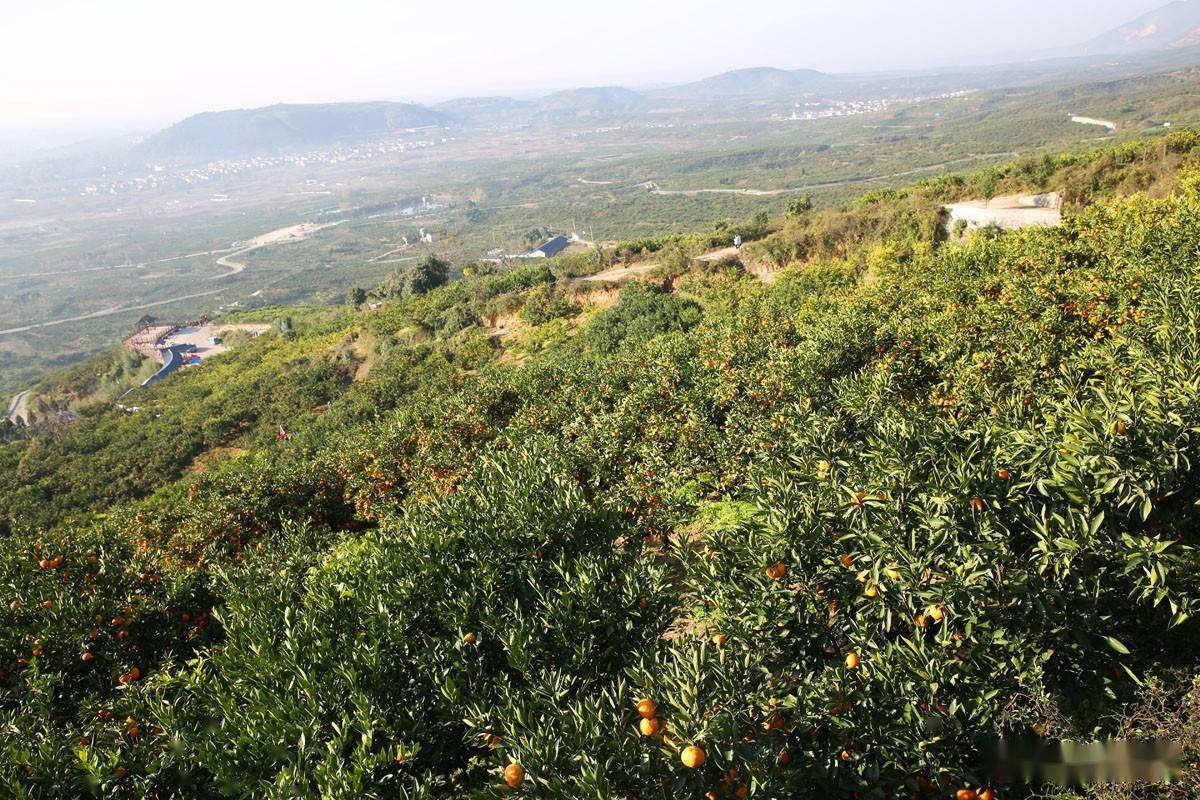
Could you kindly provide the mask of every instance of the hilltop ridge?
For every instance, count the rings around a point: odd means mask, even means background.
[[[1083,47],[1084,52],[1090,54],[1126,53],[1200,46],[1200,3],[1193,0],[1176,0],[1171,3],[1145,14],[1091,40]]]
[[[287,148],[329,145],[339,141],[356,141],[364,138],[408,129],[447,124],[452,119],[439,111],[412,104],[385,102],[347,103],[320,104],[280,104],[258,108],[205,112],[187,118],[151,136],[139,146],[138,151],[145,156],[178,156],[221,157],[273,151]]]

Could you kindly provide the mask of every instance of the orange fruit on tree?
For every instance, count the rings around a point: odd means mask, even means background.
[[[94,655],[90,652],[85,652],[81,656],[81,660],[85,662],[89,662],[94,659]]]
[[[45,600],[40,604],[42,609],[51,609],[54,605],[54,600]]]
[[[997,794],[990,788],[985,788],[978,792],[978,800],[995,800]]]
[[[945,609],[940,605],[934,605],[928,610],[928,614],[935,622],[939,622],[943,620],[945,616]]]
[[[643,718],[639,721],[639,729],[642,735],[649,737],[654,736],[660,733],[662,729],[661,720],[655,717]]]
[[[779,561],[765,568],[765,573],[768,578],[775,581],[781,580],[786,574],[787,570],[787,566]]]
[[[850,651],[845,657],[845,665],[847,669],[856,669],[860,664],[860,659],[856,652]]]
[[[511,788],[518,788],[523,782],[525,778],[525,770],[521,764],[515,762],[508,765],[504,770],[503,774],[505,783]]]
[[[997,473],[1000,480],[1005,481],[1009,480],[1011,474],[1009,470],[1005,469],[999,469]]]
[[[697,746],[690,745],[682,749],[680,756],[681,761],[685,767],[694,769],[703,766],[706,760],[706,755],[704,750]]]
[[[979,497],[975,497],[970,500],[970,505],[973,510],[977,512],[982,512],[986,507],[985,501]]]
[[[477,635],[473,632],[468,632],[463,639],[464,643],[468,645],[472,645],[476,644],[477,640]]]
[[[899,580],[901,576],[901,574],[899,570],[895,568],[889,568],[884,570],[885,575],[890,579],[894,581]]]
[[[978,795],[975,790],[968,788],[958,789],[955,796],[957,800],[978,800]]]
[[[843,554],[840,558],[840,562],[843,566],[847,568],[851,568],[854,562],[854,560],[851,555],[847,554]]]
[[[870,598],[874,598],[878,596],[879,592],[878,587],[874,585],[867,585],[864,589],[863,593],[866,597]]]
[[[789,751],[786,749],[782,749],[778,755],[777,760],[780,765],[786,765],[790,763],[791,757]]]
[[[638,715],[645,719],[649,719],[656,716],[657,708],[655,703],[652,699],[644,698],[637,701],[636,708]]]
[[[737,788],[735,792],[735,796],[740,799],[747,797],[748,793],[748,788],[744,785],[742,785]]]
[[[722,646],[726,643],[727,639],[726,634],[718,633],[713,636],[712,639],[713,643],[718,646]]]

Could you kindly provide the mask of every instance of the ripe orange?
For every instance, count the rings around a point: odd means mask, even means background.
[[[982,512],[986,507],[985,501],[977,497],[971,498],[970,504],[971,508],[976,512]]]
[[[718,646],[722,646],[726,643],[727,639],[726,635],[722,633],[717,633],[712,638],[713,643]]]
[[[644,719],[650,719],[655,717],[657,709],[655,702],[648,698],[639,699],[636,705],[637,713]]]
[[[470,632],[465,635],[463,639],[464,643],[468,645],[472,645],[476,644],[477,640],[477,636],[474,632]]]
[[[986,788],[978,793],[978,800],[995,800],[997,794],[990,788]]]
[[[747,797],[748,793],[748,788],[743,785],[737,788],[735,792],[735,796],[740,799]]]
[[[878,596],[879,592],[878,587],[874,585],[869,585],[864,588],[864,595],[869,598],[874,598]]]
[[[54,600],[45,600],[40,604],[42,609],[51,609],[54,605]]]
[[[94,659],[94,655],[90,652],[85,652],[81,656],[81,660],[85,662],[89,662]]]
[[[682,750],[680,757],[684,766],[693,769],[701,767],[706,762],[706,755],[703,749],[697,746],[689,745]]]
[[[978,794],[973,790],[968,788],[958,789],[955,796],[957,800],[978,800]]]
[[[778,755],[777,760],[780,765],[787,765],[791,759],[789,751],[783,748]]]
[[[929,625],[929,621],[928,617],[924,614],[918,614],[915,618],[915,624],[919,627],[926,627]]]
[[[765,573],[768,578],[775,581],[781,580],[786,574],[787,570],[787,566],[780,562],[774,564],[769,566],[765,569]]]
[[[840,562],[843,566],[847,568],[851,568],[854,562],[853,558],[848,554],[843,554],[840,558]]]
[[[503,776],[506,784],[511,788],[518,788],[523,782],[525,778],[525,770],[521,764],[515,762],[508,765],[504,770]]]
[[[928,614],[935,622],[939,622],[943,620],[945,616],[945,609],[940,605],[934,605],[928,610]]]
[[[639,721],[639,729],[642,735],[649,737],[654,736],[660,733],[662,729],[661,720],[655,717],[643,718]]]
[[[889,568],[884,570],[885,575],[890,579],[894,581],[899,580],[901,576],[900,570],[893,568]]]
[[[852,670],[857,669],[860,664],[860,659],[856,652],[850,651],[845,657],[845,662],[846,668]]]
[[[1009,480],[1011,474],[1009,470],[1005,469],[1000,469],[997,474],[1000,480],[1005,481]]]

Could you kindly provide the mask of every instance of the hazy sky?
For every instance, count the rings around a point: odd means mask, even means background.
[[[429,100],[479,93],[518,93],[573,86],[608,84],[643,85],[692,79],[734,68],[764,65],[842,71],[921,65],[993,53],[1032,50],[1082,41],[1160,5],[1167,0],[1005,0],[999,3],[949,3],[944,0],[605,0],[339,0],[322,2],[262,0],[15,0],[6,7],[0,35],[0,126],[9,130],[50,125],[165,121],[203,110],[292,102],[368,99]]]

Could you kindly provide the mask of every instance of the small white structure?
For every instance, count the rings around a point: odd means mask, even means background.
[[[965,221],[968,228],[980,228],[994,225],[1007,231],[1032,226],[1054,227],[1060,224],[1062,219],[1060,194],[1053,192],[1034,195],[1017,195],[997,197],[987,201],[979,200],[953,204],[946,206],[949,216],[947,224],[951,231],[959,221]]]

